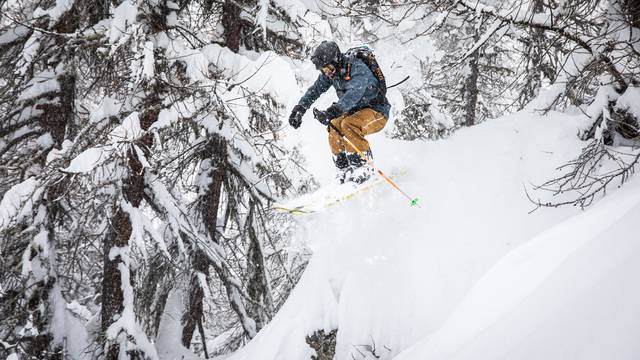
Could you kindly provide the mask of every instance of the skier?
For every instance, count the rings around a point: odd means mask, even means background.
[[[332,41],[323,41],[315,50],[311,59],[316,68],[321,72],[314,84],[309,88],[292,111],[289,120],[290,125],[296,129],[302,124],[302,117],[319,96],[333,86],[338,96],[339,100],[323,111],[314,114],[321,124],[328,126],[329,142],[337,172],[336,176],[339,183],[349,182],[362,183],[371,177],[373,170],[351,145],[356,146],[367,158],[372,159],[371,147],[364,136],[375,133],[383,129],[389,116],[390,105],[386,97],[386,85],[382,74],[371,52],[366,48],[356,48],[366,50],[375,64],[367,63],[352,50],[343,55],[336,43]],[[350,141],[343,140],[342,135]]]

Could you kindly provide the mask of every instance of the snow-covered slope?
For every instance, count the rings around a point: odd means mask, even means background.
[[[300,219],[298,239],[303,239],[315,252],[301,281],[277,316],[255,339],[230,359],[303,359],[314,353],[306,344],[304,336],[320,328],[338,328],[336,359],[373,359],[371,348],[382,359],[396,359],[599,358],[625,358],[640,351],[633,339],[640,333],[639,316],[640,287],[630,274],[637,273],[640,245],[633,239],[635,221],[640,213],[640,183],[635,181],[583,212],[575,208],[541,209],[531,214],[532,206],[524,194],[524,186],[557,176],[555,168],[578,154],[582,144],[576,138],[576,123],[573,117],[556,113],[543,117],[526,113],[518,113],[462,130],[449,139],[435,143],[391,141],[379,135],[371,137],[377,163],[389,173],[407,168],[408,174],[397,180],[406,192],[421,198],[422,208],[409,207],[406,200],[389,187],[379,186],[356,200],[333,207],[323,213]],[[326,147],[324,133],[305,133],[305,151],[319,159],[318,150]],[[326,160],[314,168],[332,172],[327,150]]]
[[[634,181],[625,191],[617,193],[597,204],[590,210],[557,225],[505,256],[475,285],[470,293],[437,332],[397,358],[399,360],[422,359],[637,359],[640,352],[640,343],[636,340],[640,330],[640,286],[636,276],[640,271],[640,245],[635,229],[640,213],[640,181]]]

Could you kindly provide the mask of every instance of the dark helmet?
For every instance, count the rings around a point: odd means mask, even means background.
[[[342,54],[338,46],[335,42],[331,41],[323,41],[315,50],[312,56],[311,55],[311,59],[317,70],[321,69],[324,65],[331,64],[338,68],[342,61]]]

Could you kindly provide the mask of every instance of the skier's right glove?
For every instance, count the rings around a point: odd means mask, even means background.
[[[301,125],[303,116],[307,109],[300,105],[295,105],[290,115],[289,120],[289,124],[295,129],[296,129]]]
[[[318,111],[314,109],[314,117],[322,124],[328,127],[332,120],[340,116],[341,112],[336,104],[334,102],[329,108],[324,111]]]

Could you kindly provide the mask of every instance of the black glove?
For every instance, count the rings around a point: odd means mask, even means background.
[[[332,120],[340,116],[342,113],[339,109],[335,103],[334,102],[329,108],[324,111],[320,111],[314,112],[314,115],[318,121],[322,124],[326,126],[328,126]]]
[[[289,117],[289,124],[295,129],[296,129],[300,126],[302,122],[302,118],[307,109],[300,105],[296,105],[292,110],[292,111]]]

